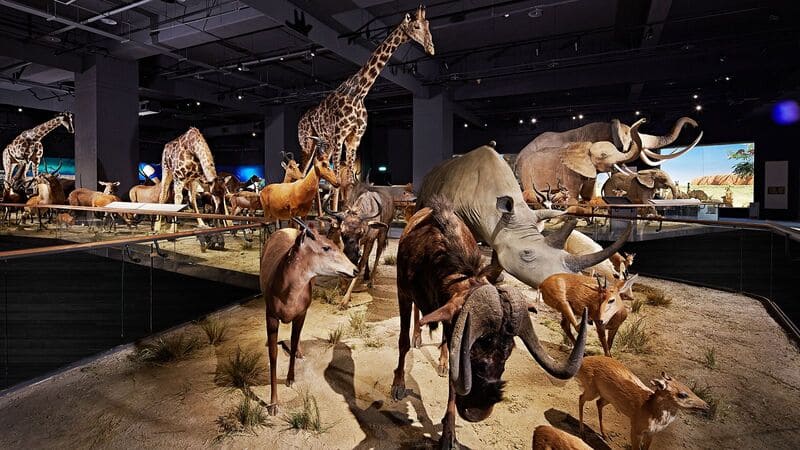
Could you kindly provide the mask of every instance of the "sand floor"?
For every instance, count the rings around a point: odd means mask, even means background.
[[[406,369],[407,398],[397,402],[391,399],[392,370],[396,367],[398,324],[394,266],[381,265],[374,288],[353,302],[373,301],[342,312],[335,306],[315,301],[309,311],[301,339],[306,357],[297,363],[297,381],[291,389],[284,385],[289,356],[280,350],[277,364],[281,413],[255,432],[222,437],[216,420],[242,399],[241,392],[214,384],[218,367],[240,348],[260,354],[261,363],[266,367],[264,303],[256,300],[218,313],[215,317],[228,325],[227,340],[216,346],[206,345],[189,359],[160,366],[131,361],[132,349],[122,350],[0,398],[0,448],[195,448],[200,447],[257,448],[382,448],[435,447],[447,398],[447,381],[436,374],[439,335],[424,333],[423,348],[409,352]],[[800,432],[800,353],[757,301],[743,296],[646,278],[641,283],[664,289],[673,300],[669,307],[646,306],[627,320],[644,319],[650,339],[650,353],[638,354],[621,351],[615,343],[616,356],[646,382],[664,370],[678,380],[708,388],[719,404],[715,419],[685,413],[654,439],[653,448],[765,448],[797,448]],[[548,423],[576,433],[579,388],[576,380],[560,381],[549,378],[519,346],[509,359],[504,377],[507,383],[504,400],[487,420],[476,425],[457,418],[457,438],[467,448],[529,448],[534,427]],[[624,449],[629,443],[627,418],[607,407],[604,422],[610,438],[606,443],[593,433],[598,429],[595,406],[587,403],[588,442],[595,448]],[[531,316],[538,333],[554,356],[566,357],[556,313],[542,303],[538,313]],[[322,433],[291,430],[284,417],[300,409],[305,392],[317,399],[324,428]],[[329,332],[340,326],[347,330],[351,315],[363,313],[372,330],[368,337],[346,336],[336,345],[327,344]],[[270,400],[267,374],[251,389],[261,400]],[[197,325],[189,324],[174,332],[206,337]],[[704,364],[706,352],[713,347],[717,366],[711,369]],[[279,339],[289,339],[290,326],[282,325]],[[593,331],[590,335],[591,351],[600,349]],[[396,253],[396,240],[392,240],[387,254]]]

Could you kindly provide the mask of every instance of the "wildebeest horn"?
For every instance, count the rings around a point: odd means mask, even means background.
[[[564,260],[565,266],[574,272],[579,272],[587,268],[595,265],[607,259],[621,248],[627,240],[630,235],[633,228],[633,222],[631,221],[626,229],[618,239],[610,246],[600,251],[594,253],[582,255],[567,255]]]
[[[331,192],[327,193],[323,200],[323,208],[324,212],[330,216],[336,218],[340,222],[344,220],[345,216],[344,212],[335,212],[331,210],[328,204],[331,196]]]
[[[545,242],[551,247],[558,249],[563,249],[566,241],[576,226],[577,224],[577,218],[571,218],[566,221],[558,230],[552,233],[545,238]]]
[[[63,160],[59,160],[59,164],[56,169],[49,173],[52,175],[57,175],[58,171],[59,172],[63,165]]]
[[[471,391],[472,379],[470,354],[472,346],[477,339],[489,332],[498,330],[502,322],[503,313],[499,293],[493,285],[485,285],[474,290],[465,301],[454,327],[450,347],[450,375],[458,395],[466,395]]]
[[[556,378],[565,379],[572,377],[581,366],[587,332],[588,312],[584,310],[576,344],[566,362],[559,365],[546,351],[540,342],[531,323],[528,312],[529,300],[522,292],[516,289],[508,289],[500,288],[500,297],[511,305],[511,325],[535,360],[540,364],[545,371]]]
[[[380,202],[378,201],[374,201],[377,205],[378,210],[377,213],[371,216],[367,216],[363,214],[360,214],[360,219],[364,220],[378,218],[381,216],[382,212],[382,206]]]

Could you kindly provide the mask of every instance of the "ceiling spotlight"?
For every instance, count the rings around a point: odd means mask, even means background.
[[[99,21],[107,25],[114,26],[112,25],[117,25],[117,21],[109,17],[103,17],[99,19]]]
[[[725,81],[730,81],[731,79],[731,77],[729,76],[725,76]]]
[[[315,57],[316,56],[314,51],[311,51],[310,54],[311,57]]]
[[[253,132],[251,133],[252,137],[256,137],[257,135],[257,133],[255,132]]]
[[[23,109],[21,107],[16,110],[21,113],[22,111],[23,113]]]
[[[510,13],[505,13],[504,16],[504,18],[508,18],[510,17]]]
[[[532,117],[530,121],[531,123],[532,124],[536,124],[537,122],[537,120],[534,116],[533,119]]]
[[[483,125],[485,128],[489,126],[487,125],[489,124],[485,123]]]
[[[572,120],[576,120],[578,118],[576,116],[572,116]]]
[[[641,112],[638,110],[636,110],[635,113],[636,116],[640,116]]]
[[[201,102],[197,101],[196,104],[196,106],[200,106],[201,104]]]
[[[534,8],[528,12],[528,16],[532,18],[538,18],[542,16],[543,10],[539,8]]]
[[[694,94],[692,98],[694,99],[698,99],[699,97],[699,95],[698,94]]]
[[[466,123],[464,123],[463,126],[464,128],[468,128],[468,124]]]
[[[285,59],[282,55],[279,59],[280,61],[284,61]]]
[[[237,71],[244,71],[244,67],[242,63],[239,63],[237,66]]]
[[[238,94],[237,97],[238,100],[242,100],[243,99],[243,95],[242,94]]]
[[[699,104],[695,106],[695,110],[697,111],[701,111],[702,109],[702,105]]]
[[[45,36],[44,39],[50,42],[55,43],[59,43],[63,40],[59,37],[54,35],[47,35],[49,36]]]
[[[519,119],[519,124],[523,124],[524,123],[523,119]]]
[[[583,114],[579,114],[578,116],[579,117],[577,118],[582,120],[584,117],[584,115]]]

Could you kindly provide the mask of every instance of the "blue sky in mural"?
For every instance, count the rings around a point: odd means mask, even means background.
[[[75,176],[75,163],[74,159],[68,158],[61,158],[43,157],[39,165],[39,172],[49,172],[54,170],[62,163],[61,169],[59,171],[59,175],[68,175]]]
[[[698,146],[674,160],[665,161],[662,165],[662,169],[668,172],[675,181],[683,185],[695,178],[702,176],[724,174],[731,174],[733,165],[737,162],[728,158],[729,154],[746,147],[747,143],[728,144]],[[661,153],[671,153],[678,148],[664,148]]]
[[[260,165],[243,165],[239,166],[221,165],[216,165],[217,172],[227,172],[235,174],[240,181],[245,181],[251,178],[252,174],[264,179],[264,168]],[[152,163],[140,162],[139,167],[140,171],[143,170],[144,166],[150,164],[155,170],[154,177],[162,178],[160,164]],[[140,173],[138,175],[140,181],[144,181],[144,176]]]

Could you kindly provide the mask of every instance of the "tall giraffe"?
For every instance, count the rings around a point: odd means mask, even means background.
[[[5,180],[11,182],[16,178],[23,179],[29,167],[32,172],[32,178],[36,178],[38,174],[38,169],[43,153],[43,145],[41,141],[44,137],[59,126],[64,126],[69,133],[74,133],[73,115],[70,111],[58,114],[52,119],[31,129],[24,131],[13,140],[10,144],[6,146],[2,154],[2,158]],[[18,166],[20,170],[16,176],[13,172]]]
[[[166,203],[168,197],[170,184],[174,184],[174,204],[181,204],[183,200],[183,190],[187,189],[189,193],[189,200],[196,213],[199,213],[197,202],[197,191],[198,183],[206,183],[211,185],[211,192],[215,192],[220,186],[227,194],[227,190],[224,186],[225,180],[217,176],[213,156],[207,143],[198,129],[191,126],[184,134],[166,144],[162,153],[162,177],[159,203]],[[157,217],[154,227],[155,232],[160,231],[161,221],[161,216]],[[223,213],[228,214],[227,207],[224,201],[224,194],[222,194]],[[206,226],[202,219],[198,218],[198,225],[202,227]],[[177,227],[173,225],[173,232]]]
[[[349,187],[355,180],[355,170],[356,153],[367,124],[367,111],[364,105],[364,99],[382,70],[398,47],[411,39],[421,45],[429,55],[434,55],[434,46],[425,14],[425,8],[421,5],[417,10],[414,19],[407,13],[403,20],[376,49],[363,67],[355,74],[342,83],[335,91],[331,93],[317,106],[306,112],[300,119],[298,126],[298,135],[302,151],[302,158],[308,170],[315,143],[310,137],[317,136],[328,144],[324,159],[332,162],[341,184],[342,193],[345,199]],[[343,145],[346,149],[345,165],[340,168]],[[338,201],[338,191],[336,191],[334,204],[336,208]]]

